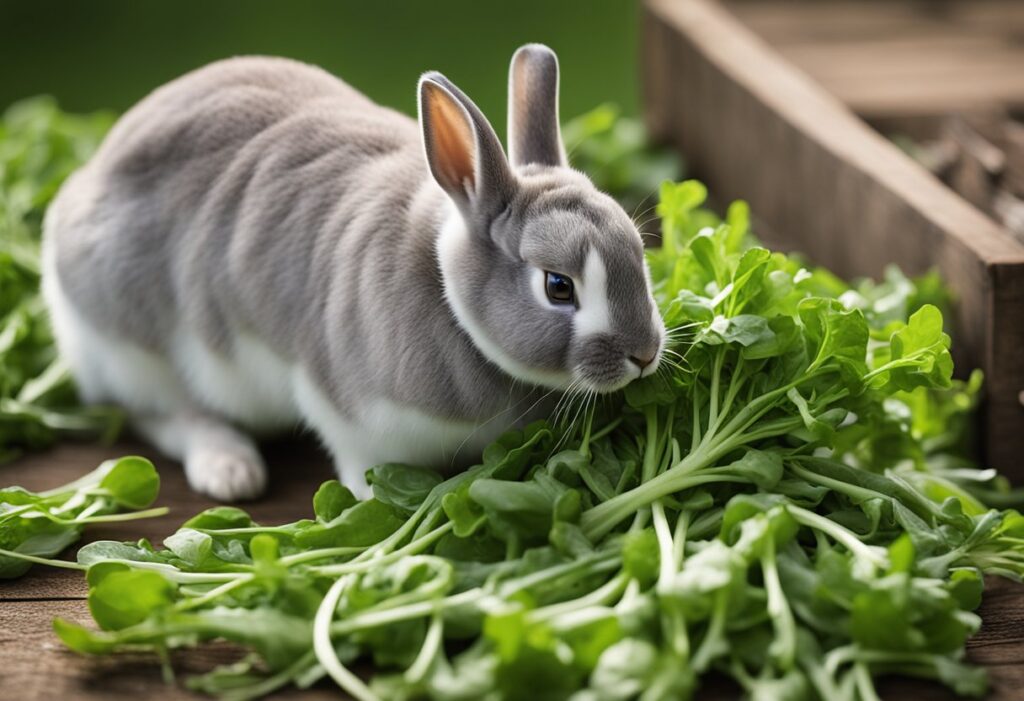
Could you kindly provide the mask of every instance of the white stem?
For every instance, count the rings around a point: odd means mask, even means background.
[[[0,549],[0,556],[10,557],[23,560],[34,563],[69,569],[84,570],[89,569],[85,566],[77,563],[38,557],[4,549]]]
[[[385,555],[370,559],[361,559],[366,553],[351,562],[310,568],[321,574],[331,576],[360,573],[379,568],[396,561],[407,555],[416,554],[453,529],[454,523],[448,522],[402,548]]]
[[[197,597],[183,600],[176,605],[176,610],[187,610],[201,606],[213,600],[234,589],[247,583],[253,579],[255,575],[246,575],[245,577],[233,580],[220,585],[209,591]]]
[[[429,671],[442,642],[443,626],[443,617],[436,611],[431,620],[424,642],[416,659],[404,674],[405,680],[410,683],[416,683],[422,680]]]
[[[660,587],[669,586],[676,573],[675,564],[675,546],[661,499],[652,503],[653,523],[658,542],[660,563],[658,583]]]
[[[313,632],[315,654],[320,664],[342,689],[359,701],[381,701],[378,697],[355,675],[344,666],[338,658],[331,639],[331,623],[339,601],[345,589],[355,581],[356,577],[350,574],[337,580],[327,592],[315,616]]]

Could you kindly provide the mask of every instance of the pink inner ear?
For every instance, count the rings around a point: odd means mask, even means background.
[[[429,114],[428,126],[433,150],[433,159],[437,177],[446,188],[475,188],[475,176],[473,158],[474,150],[474,135],[463,110],[442,88],[426,83],[424,87],[426,94],[426,103]]]
[[[532,77],[530,73],[529,58],[525,52],[517,56],[512,83],[513,93],[510,107],[513,111],[514,122],[520,129],[527,123],[529,104],[528,100],[531,93],[529,86]]]

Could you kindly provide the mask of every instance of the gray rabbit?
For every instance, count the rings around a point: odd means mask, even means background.
[[[423,75],[418,85],[419,122],[377,104],[321,69],[284,59],[249,57],[218,61],[159,88],[122,117],[91,161],[67,180],[45,218],[43,287],[59,344],[86,402],[118,402],[129,410],[135,428],[166,455],[182,461],[191,487],[221,501],[255,497],[265,488],[266,470],[251,436],[301,423],[313,428],[332,453],[340,478],[357,493],[367,494],[364,470],[385,461],[445,467],[457,456],[470,459],[510,424],[536,411],[542,397],[576,387],[604,393],[657,369],[666,332],[654,304],[640,236],[626,212],[568,165],[558,126],[558,59],[548,47],[528,44],[513,56],[509,88],[509,152],[507,158],[492,127],[470,99],[438,72]]]

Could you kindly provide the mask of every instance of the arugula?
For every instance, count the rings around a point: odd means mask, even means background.
[[[83,527],[90,524],[159,516],[168,513],[165,507],[146,509],[156,498],[159,488],[159,477],[150,461],[137,457],[124,457],[117,460],[106,461],[90,473],[68,484],[45,492],[35,493],[17,486],[0,489],[0,579],[20,577],[35,562],[75,568],[73,564],[49,560],[80,538]]]
[[[83,407],[77,404],[69,372],[56,353],[43,301],[39,295],[40,263],[39,245],[43,212],[66,176],[92,153],[113,121],[112,115],[73,116],[61,112],[50,98],[36,98],[16,103],[5,112],[0,123],[0,463],[16,458],[24,449],[45,447],[61,436],[97,437],[110,442],[116,435],[122,423],[121,412],[111,407]]]

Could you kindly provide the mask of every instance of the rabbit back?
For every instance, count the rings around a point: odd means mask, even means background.
[[[340,413],[350,414],[369,399],[381,399],[449,420],[472,419],[489,413],[507,385],[458,328],[444,303],[433,242],[444,213],[444,196],[427,175],[415,121],[378,105],[322,70],[283,59],[242,58],[213,64],[160,88],[122,118],[91,162],[69,180],[55,202],[47,237],[62,292],[84,319],[101,331],[169,359],[196,390],[220,401],[249,406],[210,378],[235,378],[249,387],[298,365]],[[282,399],[270,414],[292,422],[294,398],[272,387],[264,394]],[[225,364],[222,369],[197,357],[204,354]],[[245,347],[249,357],[280,362],[244,362]]]

